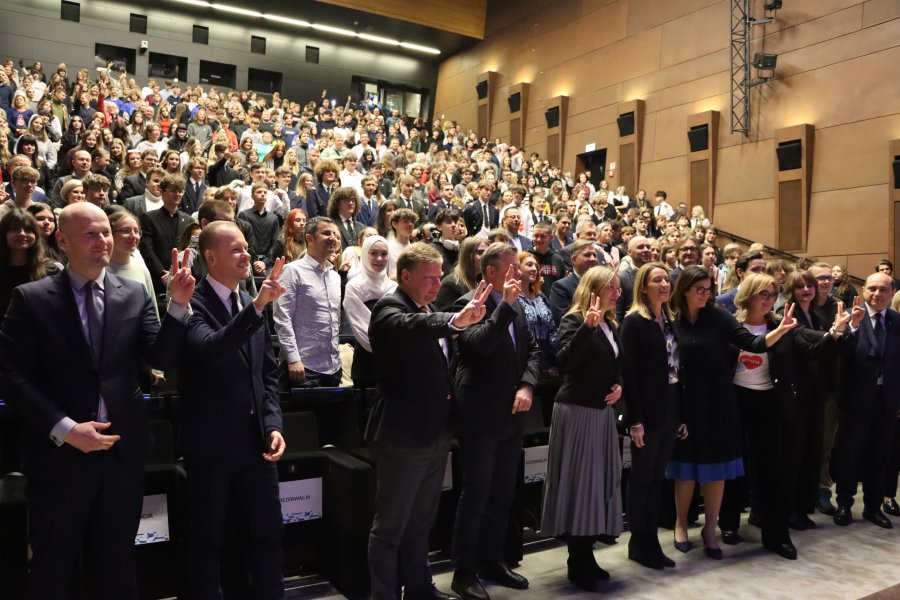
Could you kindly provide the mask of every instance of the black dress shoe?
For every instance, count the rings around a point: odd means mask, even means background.
[[[676,565],[675,561],[670,558],[660,551],[659,557],[664,567],[674,568]]]
[[[744,541],[744,539],[737,531],[733,531],[723,530],[721,533],[722,542],[728,545],[736,545]]]
[[[793,544],[789,541],[781,544],[763,544],[766,549],[775,553],[788,560],[796,560],[797,556],[797,551]]]
[[[864,508],[863,513],[863,518],[880,527],[887,529],[891,529],[893,526],[892,522],[885,516],[881,509],[876,507],[877,508]]]
[[[580,589],[585,591],[594,592],[598,591],[598,586],[597,579],[592,576],[587,570],[582,567],[574,567],[570,565],[567,570],[567,577],[571,583]]]
[[[817,501],[816,509],[820,512],[827,515],[832,516],[835,514],[836,510],[835,506],[832,504],[830,495],[826,495],[821,492]]]
[[[521,575],[512,571],[502,560],[497,562],[485,563],[478,567],[477,571],[480,578],[491,581],[505,587],[522,590],[528,589],[529,583],[527,579]]]
[[[717,560],[723,560],[724,556],[720,548],[712,548],[705,546],[703,550],[705,555],[710,558]]]
[[[646,567],[657,570],[663,570],[664,565],[661,559],[657,556],[646,556],[629,549],[628,558]]]
[[[852,521],[852,515],[851,511],[849,507],[840,506],[837,507],[833,516],[833,520],[835,524],[841,526],[845,526],[849,525]]]
[[[474,576],[471,580],[461,580],[454,577],[451,584],[451,589],[458,594],[462,600],[490,600],[490,597],[481,584]]]
[[[418,591],[413,592],[405,591],[403,596],[404,600],[462,600],[457,596],[445,593],[439,590],[432,584],[430,588],[426,588]]]
[[[807,523],[797,513],[793,513],[788,517],[788,521],[787,523],[789,528],[799,531],[803,531],[808,528]]]
[[[883,502],[882,506],[882,510],[889,515],[893,516],[900,517],[900,506],[894,498],[889,498]]]

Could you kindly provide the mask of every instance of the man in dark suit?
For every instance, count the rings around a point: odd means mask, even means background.
[[[440,287],[441,257],[435,249],[424,243],[414,243],[403,250],[397,260],[398,290],[378,301],[372,310],[369,337],[376,365],[375,403],[367,427],[366,437],[377,460],[376,511],[368,547],[373,600],[400,600],[401,586],[405,587],[404,598],[415,600],[452,598],[434,588],[428,564],[428,537],[436,515],[451,439],[450,425],[454,388],[451,377],[452,335],[481,320],[484,315],[484,300],[491,290],[482,282],[471,300],[458,314],[435,312],[433,302]],[[404,361],[395,360],[401,354]]]
[[[217,220],[202,231],[198,245],[210,273],[198,286],[191,301],[193,311],[182,358],[180,385],[183,407],[180,448],[185,457],[189,520],[189,598],[222,598],[219,564],[226,511],[237,513],[247,523],[249,563],[255,598],[283,598],[281,541],[283,528],[275,463],[285,451],[278,391],[277,365],[262,310],[285,291],[277,280],[285,261],[280,257],[254,299],[238,288],[249,274],[251,261],[243,235],[234,223]]]
[[[677,267],[670,272],[670,282],[673,288],[685,267],[695,265],[699,263],[699,246],[693,237],[688,237],[680,243],[677,252]]]
[[[563,315],[571,305],[575,290],[582,275],[590,268],[597,265],[597,254],[594,242],[587,239],[579,239],[571,247],[571,252],[573,268],[573,272],[564,278],[557,281],[552,286],[549,299],[551,311],[555,321],[559,323]]]
[[[489,203],[494,184],[486,181],[480,181],[476,189],[478,197],[476,201],[468,204],[464,209],[463,214],[463,218],[467,228],[468,235],[471,236],[481,234],[485,239],[490,230],[498,226],[499,214],[495,206]]]
[[[449,183],[445,183],[441,185],[440,192],[440,196],[436,202],[428,205],[428,206],[422,219],[429,222],[435,222],[436,217],[442,210],[455,208],[451,202],[453,198],[453,186]]]
[[[187,165],[188,179],[179,209],[188,214],[192,214],[196,212],[202,201],[207,188],[206,180],[207,168],[207,163],[204,158],[194,157],[189,160]]]
[[[355,216],[355,220],[364,226],[375,227],[380,206],[380,200],[378,190],[378,181],[376,177],[371,174],[363,178],[362,183],[363,194],[359,198],[359,209]]]
[[[119,196],[123,198],[129,198],[135,196],[139,196],[144,193],[146,177],[150,169],[158,165],[158,155],[155,149],[146,149],[141,154],[141,169],[138,174],[126,177],[123,181],[123,185],[121,190]]]
[[[834,451],[837,510],[833,517],[835,524],[843,526],[852,522],[851,508],[859,480],[863,485],[863,518],[882,528],[891,528],[892,524],[882,511],[885,475],[900,402],[900,315],[888,307],[894,292],[892,278],[884,273],[874,273],[867,278],[863,291],[864,305],[860,306],[857,296],[852,310],[850,339],[844,346],[840,362],[839,387],[839,425]]]
[[[759,252],[753,253],[744,253],[738,258],[734,266],[736,275],[738,282],[742,281],[746,275],[753,273],[765,273],[766,269],[766,263],[763,254]],[[715,297],[715,303],[733,315],[737,309],[734,302],[739,286],[739,285],[726,292]],[[689,249],[690,245],[683,245],[679,252],[684,249]]]
[[[494,243],[485,250],[481,263],[484,281],[494,289],[485,302],[486,319],[462,332],[458,339],[458,356],[456,380],[458,395],[455,428],[459,442],[464,484],[457,511],[452,552],[457,565],[451,588],[465,600],[489,600],[488,595],[477,577],[516,589],[526,589],[529,581],[506,566],[502,556],[522,451],[523,422],[519,413],[530,410],[535,386],[539,377],[539,349],[530,331],[523,311],[517,300],[520,290],[518,253],[507,243]],[[456,306],[462,308],[474,298],[472,291],[458,300]]]
[[[327,208],[331,195],[337,187],[337,182],[339,171],[338,165],[335,161],[326,159],[321,161],[316,165],[315,174],[318,183],[313,189],[311,194],[307,194],[307,218],[311,219],[316,216],[327,216]]]
[[[393,199],[396,203],[398,208],[406,208],[414,211],[418,217],[422,217],[425,205],[423,201],[415,194],[417,181],[412,175],[403,175],[399,177],[397,184],[397,192]]]
[[[650,240],[643,236],[635,236],[628,242],[628,254],[631,259],[631,266],[618,272],[621,292],[616,302],[616,319],[621,324],[625,315],[632,306],[634,281],[637,271],[645,264],[652,260]]]
[[[59,274],[15,288],[0,337],[0,367],[5,375],[4,397],[21,412],[27,426],[26,463],[32,560],[30,598],[53,600],[72,597],[72,575],[86,540],[93,548],[98,569],[95,580],[89,577],[86,597],[106,599],[137,599],[133,549],[142,509],[144,460],[149,441],[148,416],[138,382],[139,358],[163,370],[173,365],[184,337],[194,283],[188,268],[176,264],[177,252],[172,252],[170,303],[160,327],[151,299],[141,284],[106,273],[114,239],[104,211],[89,203],[78,203],[62,209],[56,236],[69,259],[67,268]]]
[[[458,231],[458,224],[460,217],[460,213],[452,207],[441,211],[434,217],[435,230],[441,234],[439,238],[430,242],[438,251],[441,255],[443,260],[442,265],[442,275],[447,276],[453,269],[458,262],[459,252],[459,243],[457,239]]]
[[[532,250],[532,241],[519,233],[519,229],[521,222],[521,209],[516,206],[509,206],[505,211],[502,223],[503,227],[508,233],[510,237],[510,242],[519,252]]]
[[[119,196],[123,199],[122,205],[140,219],[145,213],[162,208],[161,184],[167,173],[162,168],[156,167],[152,167],[146,176],[144,190],[141,194],[130,197]]]
[[[142,236],[139,248],[153,280],[155,294],[164,294],[170,273],[164,269],[167,249],[176,248],[185,229],[194,222],[190,215],[178,210],[185,184],[182,175],[167,175],[160,186],[163,200],[163,208],[146,213],[141,218]]]

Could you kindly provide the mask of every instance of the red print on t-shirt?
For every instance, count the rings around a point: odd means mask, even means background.
[[[758,368],[762,365],[762,357],[757,355],[749,354],[741,354],[739,359],[744,366],[748,371]]]

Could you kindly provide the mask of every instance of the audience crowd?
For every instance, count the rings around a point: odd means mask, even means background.
[[[458,439],[464,479],[454,534],[454,594],[466,599],[488,599],[482,580],[524,590],[529,583],[503,560],[503,547],[522,447],[523,413],[549,393],[553,403],[541,529],[569,545],[568,578],[579,588],[593,590],[610,575],[595,562],[593,541],[620,535],[628,515],[628,558],[652,569],[676,566],[658,542],[661,506],[671,509],[675,550],[688,553],[691,506],[698,482],[706,519],[699,540],[707,557],[723,559],[721,545],[741,543],[740,514],[750,508],[749,523],[762,529],[762,545],[784,559],[798,558],[789,531],[816,527],[809,515],[817,510],[848,526],[858,481],[863,483],[863,518],[886,529],[900,513],[896,498],[900,437],[895,431],[900,399],[898,287],[890,261],[881,260],[858,293],[845,268],[808,257],[793,263],[770,256],[762,245],[721,244],[703,208],[669,198],[665,191],[626,190],[586,172],[566,173],[534,152],[478,136],[452,120],[410,118],[366,100],[338,105],[323,98],[303,103],[280,97],[150,80],[142,87],[124,74],[81,69],[71,78],[64,63],[50,73],[37,64],[19,71],[7,60],[0,69],[0,319],[10,310],[0,343],[7,384],[31,377],[15,354],[37,347],[20,341],[22,309],[17,291],[80,268],[87,255],[72,237],[77,217],[107,224],[111,245],[105,271],[140,285],[148,299],[147,310],[170,333],[175,318],[191,324],[180,365],[186,405],[210,395],[210,383],[190,370],[228,368],[227,352],[271,352],[253,334],[270,311],[280,359],[249,362],[264,373],[246,392],[347,384],[375,390],[366,435],[378,458],[376,514],[369,545],[373,597],[447,598],[432,585],[426,554],[451,435]],[[208,515],[195,511],[194,549],[206,560],[196,593],[215,583],[221,532]],[[279,411],[265,398],[240,410],[259,411],[267,462],[283,453]],[[25,418],[30,442],[66,446],[65,410],[45,408],[53,420]],[[189,467],[215,483],[222,473],[188,444]],[[242,472],[237,458],[229,480],[269,486],[268,471]],[[630,438],[631,476],[623,496],[620,438]],[[138,369],[145,390],[166,376],[150,361]],[[74,291],[85,324],[92,320],[90,294]],[[278,589],[277,573],[260,568],[259,590]],[[342,334],[355,340],[349,374],[339,345]],[[280,544],[279,526],[268,520],[263,545]],[[238,496],[235,502],[275,511],[268,499]],[[7,385],[3,394],[21,408],[24,392]],[[228,342],[242,327],[255,345]],[[199,283],[189,308],[185,304],[190,276]]]

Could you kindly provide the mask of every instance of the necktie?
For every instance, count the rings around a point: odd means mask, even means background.
[[[489,213],[488,208],[486,204],[482,204],[483,216],[483,227],[488,229],[490,228]]]
[[[199,201],[200,197],[200,184],[197,182],[195,182],[194,187],[195,195],[195,199]]]
[[[231,316],[235,317],[238,313],[240,311],[238,299],[238,295],[236,291],[232,291],[230,295],[231,305]]]
[[[874,332],[875,336],[879,354],[883,351],[884,342],[885,336],[885,332],[881,313],[876,313],[873,317],[874,321],[875,319]]]
[[[88,319],[88,335],[95,367],[99,367],[102,348],[103,325],[96,299],[94,295],[94,291],[97,286],[96,282],[92,280],[86,283],[83,288],[85,295],[85,303]]]
[[[351,240],[355,240],[355,233],[352,220],[351,219],[347,219],[345,223],[349,234],[351,239]]]

